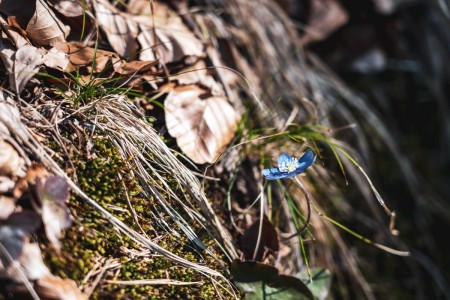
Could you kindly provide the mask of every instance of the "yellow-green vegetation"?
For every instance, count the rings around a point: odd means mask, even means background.
[[[143,249],[126,236],[122,235],[100,214],[76,195],[72,195],[68,205],[74,218],[72,226],[64,232],[62,252],[60,256],[42,242],[46,261],[53,273],[65,278],[71,278],[81,285],[87,284],[83,280],[99,261],[104,263],[108,258],[120,262],[120,266],[111,269],[105,273],[102,279],[116,281],[125,281],[149,279],[168,279],[186,282],[203,282],[201,284],[182,286],[168,285],[123,285],[101,281],[90,298],[99,299],[214,299],[219,291],[224,296],[231,296],[212,283],[208,278],[193,270],[181,266],[163,257],[148,253],[142,256],[133,255],[129,253],[143,253]],[[182,233],[176,237],[161,228],[155,221],[158,211],[162,211],[156,200],[144,198],[137,178],[133,176],[129,161],[122,158],[112,143],[104,136],[96,136],[93,140],[93,146],[88,156],[85,142],[78,144],[76,151],[68,151],[76,173],[72,172],[70,164],[65,165],[67,173],[76,174],[79,186],[89,196],[130,227],[139,232],[143,231],[161,246],[184,259],[208,266],[213,269],[220,270],[221,266],[215,259],[195,247]],[[216,257],[222,259],[224,255],[215,249],[210,237],[195,222],[189,222],[191,226]],[[161,218],[174,229],[180,232],[169,216]],[[131,212],[130,203],[137,216],[138,225]],[[87,286],[95,280],[95,274],[88,279]],[[65,137],[71,140],[69,132],[64,132]],[[80,141],[72,136],[75,145]],[[174,208],[178,204],[169,201]],[[167,178],[167,182],[171,183],[171,178]],[[52,142],[52,148],[57,148]],[[183,212],[179,211],[180,215],[184,216]]]

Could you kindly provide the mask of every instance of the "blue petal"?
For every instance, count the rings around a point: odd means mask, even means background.
[[[309,149],[299,160],[297,169],[292,173],[296,173],[294,174],[297,175],[303,172],[310,166],[313,164],[316,158],[316,157],[312,151],[310,150]]]
[[[262,173],[267,180],[274,180],[284,178],[288,176],[290,174],[286,172],[281,172],[277,169],[279,168],[271,168],[269,169],[264,169],[263,168]]]
[[[278,167],[282,165],[283,164],[289,164],[289,163],[292,159],[293,158],[289,155],[285,153],[283,153],[279,156],[278,161]]]

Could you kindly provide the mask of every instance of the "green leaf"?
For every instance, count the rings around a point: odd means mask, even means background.
[[[231,274],[236,282],[246,283],[257,282],[266,282],[270,281],[278,275],[278,271],[275,267],[257,262],[253,261],[244,261],[234,260],[231,265],[230,270]]]
[[[237,282],[236,284],[245,294],[244,300],[308,300],[312,300],[313,298],[311,291],[309,291],[303,283],[301,283],[306,289],[305,293],[297,288],[289,284],[278,287],[269,286],[269,285],[261,282],[247,283],[241,283]],[[290,277],[298,280],[299,281],[295,283],[301,282],[301,281],[294,277],[283,275],[279,277]],[[293,280],[289,280],[290,283],[293,283]]]
[[[331,273],[327,269],[321,268],[311,268],[311,274],[312,282],[309,281],[309,277],[307,271],[305,270],[297,274],[296,277],[301,279],[306,285],[310,290],[314,296],[314,298],[320,300],[324,299],[328,296],[331,284]]]

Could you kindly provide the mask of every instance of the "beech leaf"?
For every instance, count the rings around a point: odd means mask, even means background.
[[[233,108],[224,97],[213,96],[201,89],[195,86],[188,86],[172,90],[167,96],[165,103],[165,114],[166,124],[170,135],[176,139],[178,145],[185,154],[196,163],[200,164],[214,162],[224,148],[231,140],[237,127],[238,115]]]
[[[82,6],[80,1],[76,0],[49,0],[49,2],[58,12],[67,17],[77,17],[83,15],[85,12]]]
[[[11,48],[3,46],[0,52],[0,54],[8,74],[9,74],[9,84],[11,89],[18,94],[20,94],[29,80],[37,73],[39,66],[43,64],[44,60],[44,54],[45,50],[39,51],[33,46],[26,44],[16,51]]]
[[[134,17],[134,21],[138,21],[140,32],[137,38],[141,47],[141,51],[139,57],[140,60],[151,60],[158,59],[164,63],[168,63],[181,61],[187,57],[202,57],[204,54],[204,47],[202,43],[184,24],[181,18],[175,14],[171,14],[166,17],[155,17],[154,22],[155,28],[153,28],[153,22],[150,18],[143,16]]]
[[[98,24],[106,34],[108,41],[115,51],[122,57],[130,57],[136,53],[138,45],[136,39],[138,32],[138,26],[135,22],[131,20],[131,16],[121,12],[113,6],[107,1],[103,0],[93,1],[95,12]]]
[[[50,8],[44,1],[36,0],[36,10],[33,15],[27,26],[26,31],[30,39],[35,43],[42,46],[55,46],[60,43],[64,42],[70,31],[70,27],[65,25],[57,18],[55,14]]]

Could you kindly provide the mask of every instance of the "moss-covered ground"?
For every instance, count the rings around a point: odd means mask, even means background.
[[[91,299],[215,299],[218,292],[227,297],[231,296],[213,285],[209,279],[195,271],[181,266],[163,257],[150,253],[143,256],[130,255],[131,251],[143,252],[141,248],[129,238],[119,233],[103,216],[73,193],[68,205],[73,218],[72,226],[64,232],[62,240],[62,251],[59,255],[43,241],[42,245],[46,262],[54,274],[75,280],[78,284],[87,287],[94,281],[96,274],[91,275],[86,284],[83,280],[99,261],[104,263],[107,259],[113,259],[121,265],[107,271],[94,290]],[[92,149],[87,153],[86,143],[80,143],[78,138],[70,147],[75,147],[74,151],[68,151],[69,155],[64,166],[69,174],[75,174],[81,189],[120,220],[138,232],[144,232],[161,246],[182,258],[219,270],[221,266],[217,261],[207,254],[199,252],[183,235],[175,237],[163,230],[154,223],[154,214],[160,207],[155,199],[144,198],[137,178],[133,176],[129,163],[119,155],[118,151],[105,136],[94,136]],[[202,282],[201,285],[176,286],[172,285],[123,285],[106,282],[107,280],[124,281],[139,280],[143,279],[169,279],[187,282]],[[216,256],[222,259],[223,255],[215,249],[211,240],[197,224],[191,221],[191,225],[202,240]],[[130,211],[130,202],[135,211],[139,222],[139,226]],[[51,147],[63,154],[55,143],[50,142]],[[170,224],[174,223],[168,216],[163,220]],[[65,132],[68,139],[76,135]],[[172,202],[174,209],[178,204]],[[73,167],[67,161],[72,160]],[[172,180],[168,177],[167,182]]]

